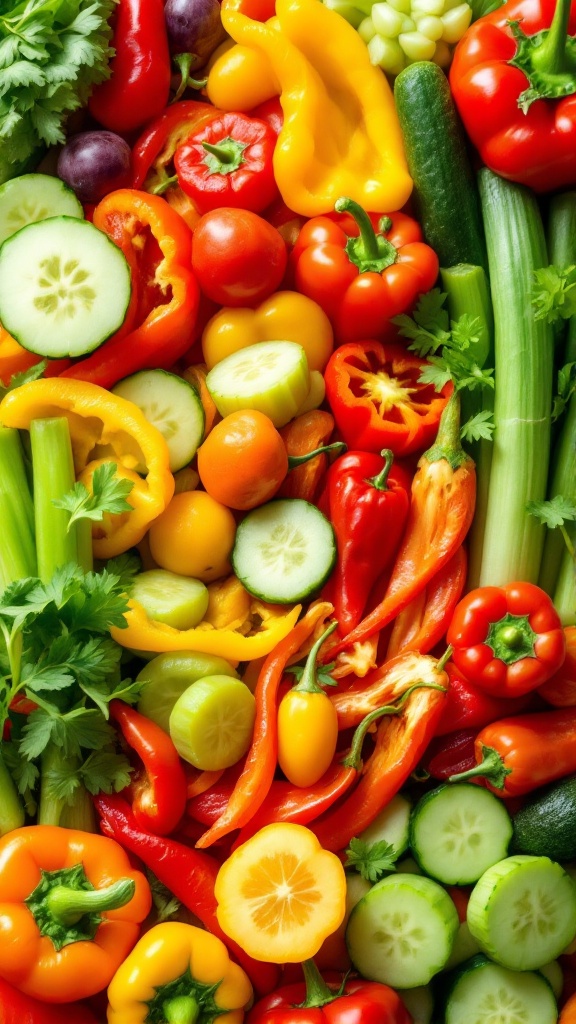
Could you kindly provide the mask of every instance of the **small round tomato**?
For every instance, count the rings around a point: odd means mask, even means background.
[[[281,436],[268,416],[256,410],[240,410],[225,417],[211,430],[198,452],[198,470],[203,486],[213,498],[230,508],[241,510],[251,509],[271,499],[278,490],[288,471],[288,455]]]
[[[169,571],[208,582],[218,579],[231,571],[229,559],[235,539],[236,524],[232,511],[203,491],[186,491],[175,494],[162,514],[152,523],[148,535],[151,553],[158,566]]]
[[[248,306],[260,303],[278,288],[283,278],[287,261],[286,245],[280,233],[270,224],[257,214],[247,210],[223,207],[206,214],[201,218],[193,234],[192,251],[192,264],[199,285],[206,296],[221,305],[234,306]]]

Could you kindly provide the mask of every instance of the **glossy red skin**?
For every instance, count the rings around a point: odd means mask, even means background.
[[[225,113],[193,132],[176,150],[174,162],[179,184],[183,191],[190,197],[201,214],[223,206],[239,208],[259,213],[267,207],[278,195],[272,163],[277,136],[273,128],[264,121],[238,113]],[[202,147],[204,142],[217,146],[228,138],[243,144],[242,162],[236,170],[212,172],[207,161],[207,151]]]
[[[450,686],[443,705],[442,715],[435,734],[439,737],[453,734],[459,730],[474,729],[478,730],[500,718],[516,715],[533,708],[534,702],[539,703],[531,692],[515,698],[505,698],[487,693],[481,688],[468,681],[453,663],[449,662],[445,668],[450,680]]]
[[[576,626],[568,626],[563,629],[566,640],[566,656],[562,666],[538,691],[539,695],[549,704],[556,707],[576,706]]]
[[[280,233],[259,215],[247,210],[223,207],[206,214],[201,218],[193,234],[192,251],[192,265],[201,288],[206,296],[221,305],[237,307],[257,305],[277,289],[284,275],[287,259],[286,245]]]
[[[290,258],[297,290],[307,295],[322,307],[332,321],[339,344],[370,337],[379,338],[389,332],[389,320],[411,308],[419,294],[428,291],[437,279],[439,266],[436,254],[423,240],[421,229],[415,220],[400,212],[387,215],[372,213],[368,215],[376,232],[382,216],[389,216],[393,224],[384,235],[398,251],[396,262],[381,272],[361,272],[344,251],[348,239],[359,235],[358,225],[349,214],[321,216],[310,219],[302,229]]]
[[[387,986],[359,979],[345,982],[343,995],[321,1007],[301,1007],[295,1004],[305,1002],[306,988],[302,982],[288,985],[259,1001],[248,1014],[245,1024],[411,1024],[412,1019],[396,992]]]
[[[457,606],[447,633],[447,642],[453,647],[452,660],[468,681],[490,694],[502,697],[518,697],[539,687],[561,667],[565,657],[566,641],[559,617],[550,598],[542,589],[530,583],[516,582],[502,587],[488,587],[478,588],[468,593]],[[492,648],[485,643],[490,625],[502,619],[507,613],[516,616],[527,616],[529,625],[536,635],[534,643],[534,656],[520,658],[508,665],[494,655]]]
[[[473,23],[457,45],[449,74],[452,95],[469,137],[478,150],[483,161],[488,167],[503,177],[529,186],[538,192],[547,192],[576,183],[576,94],[559,99],[536,100],[525,115],[518,106],[518,98],[529,84],[522,70],[507,64],[516,54],[516,43],[507,22],[521,20],[523,30],[528,36],[550,27],[556,0],[510,0],[505,5]],[[573,0],[568,30],[569,35],[576,35],[576,4]]]
[[[201,126],[222,113],[208,103],[195,100],[181,100],[169,106],[147,125],[133,146],[132,154],[133,176],[132,188],[141,189],[152,166],[157,169],[165,168],[171,161],[178,145]]]
[[[387,448],[400,457],[422,451],[432,444],[436,436],[442,412],[452,391],[451,382],[438,394],[432,385],[418,384],[418,377],[426,362],[397,344],[386,344],[373,340],[369,340],[340,345],[331,356],[325,370],[326,395],[339,430],[350,449],[374,452]],[[375,403],[365,392],[362,385],[370,377],[376,377],[379,371],[398,379],[403,385],[415,389],[407,402],[410,414],[410,424],[398,412],[398,406],[381,415]]]
[[[116,52],[111,62],[111,78],[95,87],[88,103],[89,112],[103,127],[122,134],[132,131],[159,115],[168,103],[170,91],[171,66],[164,13],[163,0],[120,0],[115,17],[112,45]]]
[[[0,977],[0,1024],[97,1024],[97,1020],[88,1007],[81,1003],[67,1003],[65,1009],[60,1005],[54,1006],[25,995]]]

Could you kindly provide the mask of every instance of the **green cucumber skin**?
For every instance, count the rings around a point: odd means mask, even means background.
[[[539,856],[546,856],[555,861],[571,861],[576,859],[576,774],[565,779],[528,801],[513,818],[513,848],[519,852]]]
[[[445,73],[432,62],[416,62],[401,72],[395,80],[394,93],[399,120],[401,125],[409,170],[414,182],[413,202],[426,241],[437,253],[441,266],[450,267],[460,263],[479,265],[488,273],[488,263],[477,186],[466,148],[464,133],[452,99]]]

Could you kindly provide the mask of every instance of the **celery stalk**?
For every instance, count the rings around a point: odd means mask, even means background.
[[[25,822],[25,815],[13,781],[4,761],[0,749],[0,837],[23,826]]]
[[[563,625],[576,625],[576,561],[573,553],[566,548],[561,562],[556,585],[553,596],[553,602]],[[568,531],[573,546],[576,546],[576,527]]]
[[[53,505],[53,499],[60,499],[74,486],[75,477],[68,422],[65,417],[33,420],[30,426],[32,457],[38,574],[46,583],[52,576],[57,568],[69,562],[78,563],[77,529],[75,524],[68,530],[69,516],[68,512]]]
[[[0,426],[0,589],[19,578],[36,575],[36,557],[33,528],[34,520],[32,501],[26,475],[22,449],[18,433],[15,429]]]
[[[553,336],[551,327],[544,322],[535,320],[530,309],[534,271],[548,264],[543,224],[535,197],[528,190],[500,178],[487,169],[481,169],[479,176],[481,201],[487,240],[495,326],[495,396],[494,407],[495,431],[479,580],[480,585],[502,585],[515,580],[537,582],[544,539],[544,527],[526,511],[527,502],[545,499],[549,458],[553,363]]]
[[[38,824],[51,825],[77,829],[88,832],[96,832],[96,818],[91,798],[82,783],[77,787],[70,800],[54,796],[52,775],[63,765],[69,773],[72,767],[70,758],[65,756],[62,748],[50,743],[42,754],[41,765],[41,785],[37,819]],[[78,763],[74,762],[75,766],[79,767]]]
[[[576,396],[571,397],[555,447],[553,472],[548,492],[550,500],[559,494],[576,504]],[[566,549],[563,535],[559,529],[547,529],[538,584],[551,595],[555,592],[561,567]]]
[[[549,262],[564,270],[576,262],[576,191],[571,191],[554,195],[550,200],[547,230],[547,238]],[[560,321],[554,328],[555,347],[567,344],[566,340],[569,330],[564,322]],[[572,337],[576,340],[576,331],[572,330]],[[572,361],[567,355],[563,362]],[[576,355],[572,355],[572,360],[576,359]]]

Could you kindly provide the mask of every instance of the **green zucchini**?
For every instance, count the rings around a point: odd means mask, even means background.
[[[559,781],[551,787],[539,792],[525,803],[513,818],[513,848],[518,852],[548,857],[557,861],[576,861],[576,774]]]
[[[396,77],[394,88],[394,97],[403,134],[408,167],[414,182],[413,201],[427,243],[436,251],[442,268],[462,263],[481,266],[488,274],[488,265],[477,186],[468,156],[463,129],[451,97],[449,85],[444,72],[434,63],[421,61],[411,64]]]

